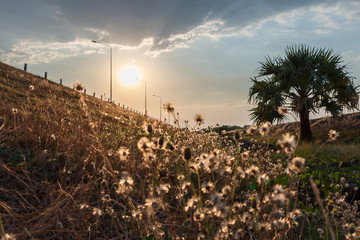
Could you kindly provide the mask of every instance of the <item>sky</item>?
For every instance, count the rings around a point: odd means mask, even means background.
[[[71,87],[76,80],[84,84],[88,94],[95,92],[97,97],[104,95],[107,99],[110,95],[110,45],[112,49],[112,95],[115,102],[145,112],[145,80],[147,93],[147,109],[150,116],[160,118],[160,99],[152,95],[160,96],[162,103],[173,102],[182,124],[187,119],[192,125],[195,113],[201,113],[205,119],[205,125],[243,125],[252,123],[249,117],[249,110],[253,107],[247,101],[251,80],[256,74],[261,62],[268,56],[272,58],[284,55],[284,50],[288,45],[303,44],[318,48],[329,48],[341,55],[351,76],[355,77],[355,86],[360,84],[360,1],[306,0],[135,0],[0,0],[0,60],[21,69],[27,62],[29,72],[42,76],[46,71],[49,79],[57,83],[61,77],[64,85]],[[121,71],[126,66],[137,68],[142,80],[131,86],[124,83],[119,77]],[[104,44],[92,43],[93,40]],[[169,117],[163,112],[162,116]]]

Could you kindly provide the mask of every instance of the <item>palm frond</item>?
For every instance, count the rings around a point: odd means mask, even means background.
[[[323,108],[335,116],[340,114],[344,106],[350,108],[357,108],[359,101],[357,90],[358,86],[354,86],[353,79],[346,70],[347,66],[342,64],[343,61],[340,55],[336,53],[331,49],[311,47],[305,44],[286,46],[284,57],[271,58],[267,55],[264,62],[260,62],[260,66],[257,77],[251,79],[253,84],[249,91],[249,103],[257,104],[257,107],[252,109],[251,118],[257,121],[271,121],[279,116],[273,113],[277,106],[288,105],[296,112],[303,111],[316,113],[319,108]]]

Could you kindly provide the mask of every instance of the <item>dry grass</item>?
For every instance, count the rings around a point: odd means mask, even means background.
[[[346,181],[341,179],[335,191],[322,196],[322,210],[304,178],[307,172],[305,159],[294,157],[295,142],[290,139],[281,141],[287,153],[269,148],[266,143],[262,146],[256,145],[247,149],[243,147],[240,134],[235,133],[232,142],[224,135],[183,130],[160,123],[110,104],[0,63],[0,133],[0,212],[4,231],[1,238],[31,239],[231,239],[316,239],[327,235],[326,219],[340,238],[358,239],[360,232],[360,217],[357,211],[358,201],[346,201],[342,190],[346,189]],[[325,219],[319,211],[330,216]]]

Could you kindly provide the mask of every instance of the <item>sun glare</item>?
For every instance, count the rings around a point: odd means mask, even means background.
[[[141,79],[141,74],[140,70],[133,66],[129,65],[121,69],[118,76],[120,81],[124,84],[128,86],[133,86],[137,84],[139,82],[135,79]]]

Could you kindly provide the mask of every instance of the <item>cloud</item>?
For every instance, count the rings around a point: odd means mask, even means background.
[[[92,43],[89,39],[77,39],[76,40],[67,42],[52,42],[30,41],[25,40],[15,43],[9,51],[1,51],[5,62],[9,62],[17,64],[26,62],[30,64],[47,63],[55,61],[62,60],[67,58],[76,56],[92,54],[97,53],[105,53],[103,49],[108,46]],[[150,37],[149,39],[145,39],[137,46],[133,46],[114,44],[113,43],[112,48],[117,49],[121,51],[135,51],[142,48],[152,46],[153,41]]]
[[[282,27],[287,27],[288,29],[277,30],[274,34],[281,33],[293,33],[294,29],[298,28],[304,20],[308,20],[308,15],[315,16],[315,17],[310,18],[312,25],[318,27],[313,30],[318,35],[328,34],[333,31],[354,23],[354,21],[360,21],[360,8],[354,8],[360,4],[356,2],[352,2],[347,4],[341,2],[333,5],[326,4],[328,5],[321,4],[311,7],[310,6],[302,7],[289,11],[280,12],[273,15],[261,18],[244,25],[237,26],[233,26],[221,18],[210,21],[212,13],[206,16],[203,23],[197,26],[185,33],[173,34],[168,38],[164,38],[153,44],[145,53],[146,56],[156,57],[161,54],[174,51],[175,49],[184,48],[189,48],[194,42],[202,37],[206,37],[214,40],[218,40],[225,37],[235,36],[254,37],[257,33],[261,31],[265,24],[276,23]]]
[[[25,40],[14,44],[10,51],[6,53],[5,57],[7,62],[21,63],[25,62],[33,64],[42,63],[47,63],[58,60],[81,54],[84,47],[91,48],[89,41],[77,40],[70,42],[56,42],[46,43],[39,41],[34,42]],[[84,53],[89,54],[89,50]]]
[[[331,5],[320,5],[313,8],[309,10],[310,14],[314,17],[311,17],[311,21],[319,27],[313,31],[318,34],[326,34],[331,32],[335,30],[345,29],[357,22],[360,23],[360,3],[356,1],[349,2],[347,1],[345,2],[339,2],[335,4]]]
[[[97,37],[96,38],[97,40],[101,40],[110,35],[108,31],[94,28],[83,28],[86,30],[96,34]]]
[[[273,17],[273,20],[277,23],[283,26],[287,26],[294,27],[302,14],[304,13],[305,9],[306,8],[299,8],[301,9],[297,9],[290,11],[283,12],[278,14]]]
[[[328,34],[332,31],[328,29],[327,30],[323,29],[322,29],[315,29],[314,32],[319,35]]]
[[[338,19],[336,15],[337,15],[335,11],[337,8],[332,7],[328,7],[324,8],[323,6],[313,9],[311,12],[315,13],[311,19],[311,20],[318,25],[320,25],[325,28],[333,30],[341,28],[340,27],[340,23],[336,20]]]
[[[18,0],[30,8],[30,14],[23,10],[20,20],[13,18],[16,31],[21,33],[16,40],[10,26],[10,20],[0,18],[0,27],[5,27],[8,38],[4,40],[0,36],[0,46],[9,60],[16,61],[22,59],[33,63],[48,62],[78,55],[100,52],[104,46],[94,45],[89,40],[95,40],[110,43],[113,47],[123,51],[141,51],[145,56],[155,57],[182,48],[188,48],[196,41],[203,38],[208,38],[216,41],[225,37],[253,37],[271,24],[274,29],[273,34],[293,32],[303,20],[310,21],[314,27],[313,31],[317,34],[327,34],[334,30],[343,28],[360,20],[360,3],[355,1],[351,2],[339,2],[333,5],[333,1],[326,1],[326,5],[320,2],[279,0],[275,1],[245,1],[225,0],[220,3],[214,0],[201,0],[197,1],[183,0],[154,1],[140,0],[134,1],[126,0],[122,1],[110,0],[103,2],[95,0],[81,1],[72,1],[68,0],[56,1],[39,0],[40,8],[30,5],[24,0]],[[8,9],[15,9],[13,1],[5,0]],[[30,24],[28,29],[21,26],[26,22]],[[32,16],[36,16],[36,22],[30,20]],[[8,39],[15,39],[9,45]],[[41,22],[50,22],[48,24],[37,24]]]
[[[249,25],[280,13],[286,13],[278,17],[278,22],[289,23],[292,16],[288,14],[296,9],[324,2],[331,4],[334,0],[324,0],[315,2],[308,0],[299,1],[293,0],[281,0],[271,1],[255,0],[251,1],[243,0],[224,0],[220,1],[214,0],[166,0],[168,1],[156,0],[151,1],[145,0],[114,0],[100,1],[96,0],[78,1],[67,0],[57,1],[39,0],[43,5],[47,5],[55,12],[61,12],[57,16],[62,24],[66,23],[75,29],[95,29],[105,31],[110,34],[103,36],[105,40],[114,43],[129,45],[138,45],[144,38],[154,38],[154,43],[158,44],[162,41],[170,38],[175,35],[188,33],[192,30],[204,25],[204,22],[208,22],[220,20],[226,25],[226,28],[243,28]]]
[[[157,42],[155,42],[154,38],[145,38],[137,45],[131,45],[111,44],[112,47],[121,51],[138,51],[144,48],[144,55],[154,57],[156,57],[163,53],[174,51],[175,49],[182,48],[189,48],[193,42],[203,37],[218,40],[224,37],[240,35],[249,36],[253,36],[255,31],[259,30],[263,22],[250,25],[240,29],[233,27],[225,27],[224,21],[220,20],[209,20],[185,33],[171,35],[168,39],[162,39]],[[3,51],[6,57],[5,61],[8,62],[10,61],[16,63],[22,63],[25,61],[30,64],[46,63],[80,55],[98,53],[105,53],[102,50],[105,46],[98,44],[91,43],[91,41],[87,39],[77,39],[73,41],[63,42],[49,42],[25,40],[20,41],[12,45],[11,49],[7,52]],[[85,28],[85,30],[96,34],[99,40],[103,39],[110,34],[104,30],[92,28]]]
[[[208,37],[213,39],[217,39],[227,35],[231,35],[231,31],[228,31],[229,29],[224,28],[224,22],[220,20],[211,20],[213,21],[208,21],[183,34],[179,34],[171,35],[169,38],[160,40],[159,42],[152,45],[145,53],[145,55],[155,57],[165,52],[170,52],[176,49],[181,48],[188,48],[193,42],[201,37]]]
[[[156,43],[156,41],[144,54],[148,56],[156,57],[163,53],[171,52],[176,49],[183,48],[188,48],[197,40],[201,38],[208,38],[216,41],[226,37],[238,36],[253,37],[262,27],[270,19],[264,19],[250,24],[243,27],[227,27],[226,23],[222,20],[218,19],[216,20],[209,20],[185,33],[175,34],[166,39],[162,39]]]

